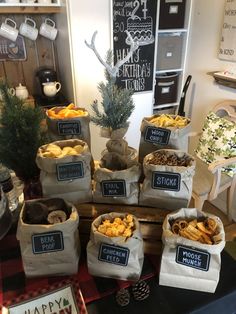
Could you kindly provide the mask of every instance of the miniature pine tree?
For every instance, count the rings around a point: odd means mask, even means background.
[[[0,83],[0,92],[2,96],[0,119],[0,161],[9,168],[15,171],[18,176],[24,181],[33,178],[39,174],[39,170],[35,162],[37,151],[39,147],[46,142],[46,138],[45,131],[42,130],[41,123],[44,117],[43,113],[40,107],[32,108],[24,104],[24,101],[15,96],[10,95],[8,91],[8,84],[2,81]]]
[[[105,72],[105,76],[107,83],[99,82],[98,88],[101,94],[102,98],[102,110],[99,109],[98,103],[96,100],[92,105],[93,115],[90,120],[95,124],[104,128],[107,128],[111,130],[116,130],[122,128],[128,128],[129,124],[128,120],[132,113],[134,109],[134,105],[132,97],[133,91],[126,89],[120,88],[116,85],[115,78],[110,75],[106,69]],[[107,54],[106,62],[110,65],[112,64],[112,52],[109,50]]]

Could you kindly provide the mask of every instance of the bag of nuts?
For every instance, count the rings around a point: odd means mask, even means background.
[[[140,129],[141,133],[139,148],[139,162],[142,163],[145,156],[150,153],[159,149],[175,149],[185,151],[187,151],[187,136],[190,130],[190,119],[177,115],[161,114],[162,115],[157,114],[152,116],[143,118]]]
[[[59,198],[50,198],[48,199],[41,199],[26,201],[23,205],[18,222],[17,237],[20,243],[21,254],[23,263],[24,271],[27,277],[65,275],[69,275],[77,273],[80,254],[80,245],[78,229],[79,217],[76,208],[72,205]]]
[[[175,210],[183,207],[187,207],[190,201],[192,193],[192,182],[195,171],[195,161],[192,156],[182,151],[166,149],[161,149],[149,154],[144,158],[143,165],[144,175],[145,177],[142,185],[140,191],[139,204],[166,209]]]
[[[136,217],[130,214],[111,212],[113,213],[104,214],[96,218],[92,223],[90,235],[90,240],[87,246],[87,262],[89,273],[94,276],[106,277],[116,279],[137,281],[140,277],[144,258],[143,249],[143,242],[138,221]]]

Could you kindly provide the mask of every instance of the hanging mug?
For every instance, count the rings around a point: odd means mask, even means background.
[[[8,88],[8,92],[11,96],[15,96],[15,89],[13,88]],[[3,96],[1,92],[0,93],[0,101],[3,101]]]
[[[29,18],[25,18],[25,20],[20,26],[19,30],[20,34],[34,41],[35,40],[37,39],[38,33],[38,29],[36,27],[36,23],[33,19]]]
[[[40,34],[41,35],[51,40],[55,40],[58,32],[57,28],[55,26],[55,22],[52,20],[48,18],[46,18],[44,22],[44,23],[41,24],[39,32]]]
[[[7,38],[12,41],[16,41],[18,35],[18,31],[16,27],[16,22],[13,20],[9,18],[6,18],[4,22],[1,24],[0,31],[0,35],[6,38]],[[12,23],[13,25],[13,26],[11,25]]]
[[[60,90],[61,88],[61,84],[58,82],[46,82],[48,83],[43,83],[43,91],[46,96],[51,97],[55,96]]]

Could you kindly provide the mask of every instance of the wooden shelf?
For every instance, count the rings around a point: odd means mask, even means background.
[[[3,14],[45,14],[60,13],[61,11],[61,7],[58,5],[57,4],[48,6],[42,5],[37,5],[39,6],[33,5],[35,6],[30,5],[12,6],[10,6],[0,5],[0,13]]]
[[[225,77],[218,75],[217,76],[217,72],[209,72],[206,74],[213,76],[215,80],[215,82],[220,85],[221,85],[235,89],[236,89],[236,78],[228,77],[225,76]]]

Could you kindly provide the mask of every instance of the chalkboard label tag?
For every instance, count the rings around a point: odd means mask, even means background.
[[[126,187],[125,180],[105,180],[101,182],[102,191],[102,195],[105,197],[126,197]]]
[[[153,143],[153,144],[166,145],[169,143],[169,139],[170,137],[171,131],[167,129],[161,128],[152,127],[148,126],[146,129],[145,135],[144,138],[145,141]]]
[[[176,191],[176,192],[180,191],[181,177],[182,176],[178,173],[166,172],[157,171],[154,171],[152,174],[152,188],[155,189],[165,190]]]
[[[32,245],[33,253],[36,254],[40,254],[44,253],[55,252],[64,250],[64,248],[63,233],[60,231],[54,231],[50,232],[37,234],[32,235]]]
[[[183,246],[177,246],[176,257],[176,263],[181,264],[185,266],[198,269],[203,271],[207,271],[209,270],[210,258],[211,257],[209,253],[208,252],[196,249],[191,249],[187,247]]]
[[[58,123],[57,121],[58,134],[61,135],[80,135],[81,133],[81,126],[80,121],[59,121]]]
[[[123,266],[127,266],[129,257],[129,252],[130,252],[128,248],[106,244],[105,243],[101,243],[99,253],[98,259],[103,262],[105,262],[117,265]]]
[[[57,176],[57,180],[60,181],[66,181],[80,178],[84,177],[84,175],[83,162],[79,161],[80,162],[69,163],[65,163],[57,164],[56,166]]]

